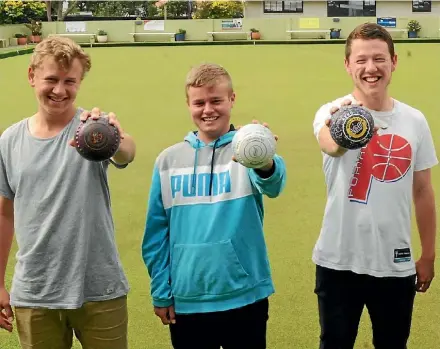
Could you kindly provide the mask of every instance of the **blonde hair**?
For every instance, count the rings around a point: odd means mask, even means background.
[[[191,87],[198,87],[207,86],[211,87],[217,84],[223,80],[227,82],[229,86],[231,95],[233,91],[232,81],[231,77],[225,68],[217,64],[211,63],[204,63],[192,68],[187,75],[186,79],[185,92],[188,97],[188,89]]]
[[[53,57],[58,64],[64,69],[69,69],[75,59],[79,59],[80,62],[83,68],[82,78],[91,69],[91,58],[78,44],[71,39],[57,36],[52,36],[43,40],[38,44],[37,44],[31,57],[30,67],[34,70],[40,66],[45,57]]]

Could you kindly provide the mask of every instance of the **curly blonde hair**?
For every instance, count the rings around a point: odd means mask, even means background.
[[[78,44],[71,39],[57,36],[51,36],[41,41],[35,48],[31,58],[30,67],[34,70],[40,66],[45,57],[53,57],[58,64],[65,70],[69,69],[75,59],[79,59],[83,69],[82,79],[91,68],[91,58]]]
[[[187,98],[188,96],[188,89],[191,87],[198,87],[207,86],[211,87],[222,81],[226,81],[229,85],[230,93],[231,95],[233,93],[233,89],[232,80],[230,75],[225,68],[217,64],[211,63],[204,63],[199,65],[192,68],[187,75],[186,79],[185,90]]]

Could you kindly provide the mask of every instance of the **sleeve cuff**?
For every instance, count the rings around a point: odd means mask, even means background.
[[[255,173],[260,177],[264,179],[267,179],[271,177],[275,172],[276,168],[276,163],[274,158],[273,160],[273,164],[272,168],[268,171],[263,171],[259,169],[255,169]]]
[[[153,299],[153,305],[156,307],[168,307],[174,304],[174,303],[173,299],[160,300],[158,299]]]

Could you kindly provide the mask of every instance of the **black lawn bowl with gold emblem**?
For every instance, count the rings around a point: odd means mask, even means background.
[[[343,106],[335,113],[331,116],[330,133],[332,138],[341,147],[352,150],[354,149],[358,149],[366,145],[371,139],[374,133],[374,120],[370,112],[366,109],[360,106],[353,106]]]
[[[115,154],[119,147],[120,141],[120,136],[117,128],[109,123],[105,116],[95,120],[89,117],[85,122],[81,122],[76,131],[75,140],[77,152],[87,160],[98,162],[108,160]]]

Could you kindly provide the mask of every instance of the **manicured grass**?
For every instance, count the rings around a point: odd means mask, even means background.
[[[286,161],[288,169],[288,182],[284,193],[276,200],[266,200],[265,230],[277,293],[271,299],[268,332],[268,349],[317,349],[319,332],[316,299],[314,292],[314,266],[311,260],[311,253],[319,232],[325,200],[325,189],[321,167],[321,158],[312,129],[314,114],[321,104],[351,91],[351,82],[343,67],[343,45],[266,45],[261,46],[228,46],[88,48],[93,60],[92,70],[85,80],[78,98],[78,105],[88,108],[98,106],[107,111],[115,111],[124,128],[136,138],[138,149],[136,162],[123,171],[111,170],[110,176],[113,205],[120,254],[132,288],[129,298],[130,330],[130,349],[159,349],[170,348],[168,331],[153,314],[149,293],[149,280],[140,252],[152,166],[156,156],[163,148],[181,140],[193,126],[186,108],[184,93],[184,80],[189,67],[204,61],[216,62],[225,66],[233,76],[237,99],[233,112],[233,123],[243,124],[255,119],[268,122],[280,139],[278,151]],[[397,44],[399,63],[391,88],[393,96],[425,111],[437,144],[440,131],[437,82],[440,78],[438,59],[440,49],[437,44]],[[30,55],[0,60],[0,103],[2,110],[0,129],[32,114],[36,107],[35,99],[27,81],[27,65]],[[438,327],[440,321],[439,284],[436,279],[427,294],[417,296],[412,333],[409,349],[436,349],[440,338]],[[372,348],[370,324],[365,311],[361,324],[356,349]],[[16,330],[12,335],[2,331],[0,335],[0,349],[19,348]],[[15,244],[7,271],[7,285],[9,286],[13,271]],[[439,171],[434,169],[433,178],[436,191],[440,189]],[[420,251],[417,233],[414,229],[414,245],[417,257]]]

